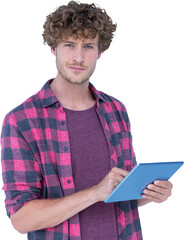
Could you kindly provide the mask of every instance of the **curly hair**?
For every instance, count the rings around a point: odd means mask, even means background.
[[[99,41],[98,46],[100,52],[103,52],[109,48],[111,42],[113,37],[116,30],[116,24],[113,24],[112,20],[107,14],[105,10],[98,7],[94,4],[89,4],[79,3],[75,1],[70,1],[67,5],[63,5],[59,7],[56,11],[47,16],[46,20],[43,26],[44,30],[42,35],[45,43],[52,47],[56,47],[63,39],[67,39],[70,35],[76,39],[80,37],[85,38],[95,38],[99,34]]]

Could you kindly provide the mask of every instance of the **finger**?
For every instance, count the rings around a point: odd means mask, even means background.
[[[119,182],[115,179],[111,179],[113,178],[109,179],[109,182],[108,183],[111,188],[112,186],[112,190],[118,186],[119,184]]]
[[[113,172],[113,171],[109,173],[108,178],[118,182],[118,184],[125,178],[120,174],[116,172]]]
[[[118,173],[124,177],[126,177],[128,175],[129,171],[126,171],[126,170],[115,167],[111,169],[113,170],[112,171],[116,173]]]
[[[171,189],[164,188],[159,186],[159,187],[153,184],[149,184],[147,187],[147,189],[161,194],[169,196],[171,195]]]
[[[163,193],[165,194],[158,192],[157,192],[150,190],[146,189],[143,191],[143,195],[144,194],[150,197],[151,198],[160,199],[158,200],[164,201],[168,199],[169,195],[168,193]]]
[[[173,187],[172,183],[169,181],[156,180],[154,183],[156,185],[163,188],[168,189],[172,189]]]
[[[146,194],[144,194],[141,196],[145,199],[147,199],[157,203],[160,203],[164,201],[159,198],[154,197]]]

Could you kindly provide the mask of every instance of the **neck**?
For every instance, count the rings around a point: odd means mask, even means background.
[[[82,111],[80,110],[85,110],[93,106],[96,102],[95,98],[94,97],[89,88],[89,81],[84,82],[86,83],[80,84],[73,84],[66,81],[60,79],[57,75],[53,82],[51,84],[51,88],[53,92],[64,108],[67,108],[73,110],[77,110]]]

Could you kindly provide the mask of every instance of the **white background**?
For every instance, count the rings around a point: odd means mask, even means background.
[[[180,161],[184,161],[184,106],[183,82],[184,78],[184,6],[183,0],[119,0],[115,1],[97,0],[96,3],[106,10],[111,17],[118,25],[116,35],[109,50],[106,51],[98,61],[97,67],[91,81],[97,88],[121,100],[127,107],[132,127],[133,143],[138,162]],[[56,0],[37,0],[25,1],[21,0],[11,1],[6,0],[1,3],[0,26],[1,36],[0,40],[1,74],[0,101],[1,105],[0,120],[1,126],[5,114],[39,90],[46,81],[56,76],[55,60],[48,46],[44,45],[41,34],[45,17],[57,7],[68,2]],[[184,166],[171,179],[174,186],[172,197],[166,202],[161,204],[152,203],[139,209],[142,225],[144,240],[163,240],[184,239],[182,218],[184,214],[184,191],[183,182]],[[4,192],[0,190],[0,219],[1,225],[0,238],[17,240],[26,239],[26,235],[21,235],[14,230],[5,212],[4,205]],[[2,182],[0,178],[0,186],[2,189]],[[92,3],[86,0],[87,3]]]

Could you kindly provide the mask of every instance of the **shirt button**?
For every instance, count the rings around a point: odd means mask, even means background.
[[[58,103],[56,103],[56,108],[59,108],[60,106],[60,104]]]
[[[64,147],[64,148],[65,153],[68,149],[68,147]]]
[[[61,121],[61,125],[65,125],[65,121]]]
[[[67,180],[67,183],[70,184],[71,182],[71,180]]]

